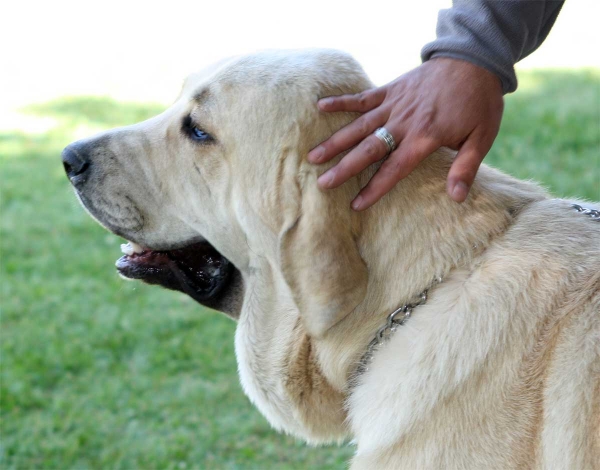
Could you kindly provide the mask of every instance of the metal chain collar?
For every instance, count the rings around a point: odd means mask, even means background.
[[[426,303],[429,290],[442,281],[442,277],[437,277],[431,285],[420,294],[418,302],[405,304],[388,315],[386,323],[378,330],[375,336],[369,344],[366,351],[361,358],[353,376],[353,381],[367,370],[376,348],[380,345],[388,341],[392,335],[398,328],[406,323],[410,319],[413,309]],[[571,207],[581,214],[586,215],[596,221],[600,221],[600,210],[585,208],[577,204],[572,204]]]
[[[581,206],[577,204],[571,204],[571,207],[575,209],[578,212],[588,216],[592,219],[596,221],[600,221],[600,211],[595,209],[588,209]]]
[[[388,315],[386,323],[378,330],[375,336],[369,344],[366,351],[361,358],[354,374],[355,379],[367,370],[375,351],[376,347],[388,341],[392,335],[398,328],[406,323],[411,317],[413,309],[426,303],[429,290],[442,281],[442,277],[437,277],[429,287],[419,294],[419,301],[406,304],[398,308]]]

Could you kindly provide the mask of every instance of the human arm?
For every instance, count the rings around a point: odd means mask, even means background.
[[[454,0],[452,8],[439,11],[436,32],[437,39],[422,47],[421,56],[423,62],[438,57],[445,57],[466,60],[495,74],[501,81],[504,94],[517,90],[517,80],[513,65],[537,49],[547,37],[565,0]]]
[[[443,145],[459,150],[448,175],[447,192],[455,201],[462,202],[466,197],[481,162],[489,150],[499,130],[503,107],[503,94],[513,90],[516,85],[513,66],[515,61],[531,53],[546,37],[563,2],[518,0],[510,2],[456,0],[452,9],[440,12],[437,40],[424,47],[422,65],[384,86],[358,94],[324,98],[319,103],[319,109],[325,112],[351,111],[364,114],[311,151],[308,157],[313,163],[323,163],[356,145],[339,163],[319,178],[319,185],[324,189],[337,187],[372,164],[384,158],[387,152],[385,144],[372,134],[379,127],[385,127],[399,145],[382,164],[371,180],[352,203],[354,210],[363,210],[375,203],[431,153]]]

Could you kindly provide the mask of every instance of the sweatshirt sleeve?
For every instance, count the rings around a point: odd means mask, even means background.
[[[513,65],[538,48],[545,39],[554,23],[565,0],[454,0],[452,8],[439,11],[437,29],[437,39],[424,47],[420,53],[423,62],[436,57],[447,57],[465,60],[482,67],[497,75],[501,81],[504,94],[515,91],[517,87],[517,80]]]

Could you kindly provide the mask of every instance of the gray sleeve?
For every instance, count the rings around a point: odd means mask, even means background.
[[[538,48],[547,36],[565,0],[453,0],[452,9],[440,10],[436,32],[438,38],[424,47],[420,53],[423,62],[436,57],[448,57],[465,60],[487,69],[498,76],[502,82],[503,94],[515,91],[517,87],[517,80],[514,69],[514,64]]]

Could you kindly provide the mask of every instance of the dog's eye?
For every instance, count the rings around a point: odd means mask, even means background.
[[[204,142],[212,140],[211,136],[207,133],[197,127],[193,126],[190,131],[190,134],[193,140]]]
[[[197,142],[204,143],[209,143],[214,141],[214,138],[208,133],[203,130],[195,124],[192,120],[191,116],[187,115],[184,119],[182,125],[182,129],[185,134],[191,139]]]

